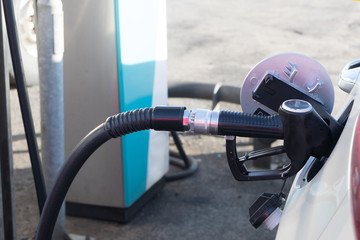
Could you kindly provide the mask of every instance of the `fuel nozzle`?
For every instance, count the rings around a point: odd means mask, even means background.
[[[282,211],[280,208],[285,201],[285,193],[274,194],[268,193],[263,193],[253,204],[249,210],[250,222],[256,229],[264,223],[269,230],[273,230],[279,223],[282,215]]]
[[[296,174],[304,165],[310,156],[320,158],[324,156],[328,157],[337,140],[333,138],[331,129],[328,124],[317,112],[309,102],[298,99],[291,99],[284,102],[279,109],[280,118],[281,117],[284,129],[284,145],[287,155],[292,161],[292,166],[289,172],[289,176]]]

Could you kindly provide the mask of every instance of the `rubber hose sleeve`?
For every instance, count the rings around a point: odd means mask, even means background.
[[[106,128],[110,136],[114,138],[125,135],[131,133],[143,130],[152,129],[162,131],[185,131],[183,123],[183,115],[186,108],[181,107],[158,106],[153,108],[147,108],[139,109],[121,113],[107,118],[106,123]]]
[[[152,128],[152,116],[155,108],[144,108],[142,109],[133,110],[117,114],[108,118],[105,123],[106,129],[110,136],[114,138],[138,131],[150,129]]]
[[[265,116],[254,115],[245,113],[228,111],[221,111],[219,115],[218,130],[218,134],[223,135],[235,136],[250,137],[259,137],[272,138],[283,139],[283,128],[281,120],[279,115]]]

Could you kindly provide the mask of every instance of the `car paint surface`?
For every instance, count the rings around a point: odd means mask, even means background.
[[[284,209],[276,240],[289,239],[356,239],[356,236],[353,218],[353,213],[351,195],[351,160],[353,147],[353,141],[357,122],[359,121],[360,105],[360,98],[359,93],[360,89],[359,78],[357,81],[348,98],[343,105],[343,109],[339,111],[338,116],[353,100],[354,103],[348,119],[343,131],[336,145],[328,159],[322,168],[310,182],[304,182],[301,171],[299,172],[294,181],[287,199]],[[303,171],[307,171],[304,166]]]

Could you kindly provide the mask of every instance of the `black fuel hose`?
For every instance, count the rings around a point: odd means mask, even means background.
[[[202,83],[190,82],[182,83],[170,84],[168,88],[168,98],[186,98],[207,99],[212,100],[212,109],[214,109],[218,102],[222,101],[236,104],[240,104],[240,92],[241,92],[239,87],[224,85],[220,83],[214,84]]]
[[[196,118],[196,110],[193,115],[183,107],[156,107],[136,110],[122,113],[108,118],[105,123],[101,124],[81,140],[72,152],[60,171],[52,190],[47,199],[42,213],[40,219],[35,240],[47,240],[51,238],[59,211],[69,188],[75,177],[90,155],[103,144],[112,138],[116,138],[131,133],[143,130],[151,129],[165,131],[186,131],[195,126],[194,132],[198,131],[203,134],[204,126],[207,130],[207,125],[203,123],[204,118],[202,110],[198,112],[200,116]],[[210,124],[213,128],[215,123],[219,125],[219,130],[226,132],[226,134],[231,133],[231,127],[236,135],[241,135],[241,124],[251,127],[250,123],[252,120],[250,116],[241,114],[234,115],[224,111],[224,124],[221,117]],[[267,117],[260,118],[256,115],[256,120],[252,129],[258,136],[260,131],[266,129],[268,134],[273,130],[277,136],[282,136],[281,127],[281,123],[271,118],[270,121]],[[220,134],[212,129],[213,132],[207,132],[214,134]],[[245,118],[245,121],[237,120],[237,118]],[[214,119],[214,117],[209,116],[207,120]],[[247,131],[245,135],[250,135]],[[198,120],[199,124],[195,125]]]
[[[62,168],[53,187],[53,188],[46,201],[40,219],[37,232],[36,239],[51,239],[51,238],[58,214],[67,192],[73,180],[82,166],[91,154],[103,144],[111,138],[109,134],[106,129],[105,124],[101,124],[91,132],[76,146],[74,151],[72,152]]]
[[[99,147],[112,138],[114,138],[135,132],[148,129],[163,130],[174,130],[178,131],[185,130],[182,122],[184,107],[158,107],[156,108],[148,108],[130,111],[113,116],[108,118],[105,123],[100,125],[92,131],[77,145],[60,171],[52,190],[47,199],[41,216],[36,235],[36,239],[47,240],[51,238],[58,214],[67,192],[76,175],[91,154],[96,151]]]
[[[171,135],[178,150],[178,152],[170,151],[170,163],[174,166],[181,168],[182,170],[178,172],[173,173],[169,173],[165,176],[165,180],[169,182],[179,180],[190,176],[194,174],[198,169],[199,165],[197,161],[192,157],[186,154],[181,142],[180,138],[177,133],[178,132],[172,131],[171,130]]]
[[[9,43],[12,62],[15,78],[18,95],[22,116],[25,132],[32,168],[38,202],[39,210],[41,215],[42,210],[46,199],[46,190],[45,185],[36,138],[31,110],[30,106],[29,101],[21,58],[15,18],[14,9],[12,0],[3,0],[4,12],[6,22],[6,26]]]

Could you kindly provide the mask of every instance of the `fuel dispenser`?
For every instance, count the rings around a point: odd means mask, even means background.
[[[167,89],[166,68],[167,50],[166,27],[166,8],[164,0],[140,0],[130,1],[120,0],[108,1],[82,0],[76,1],[64,0],[65,38],[64,71],[65,146],[66,157],[84,135],[96,125],[103,121],[103,117],[135,109],[167,104]],[[169,164],[169,150],[168,133],[149,130],[125,136],[102,146],[91,158],[76,178],[67,196],[67,214],[78,216],[120,221],[127,221],[144,203],[161,189]]]

